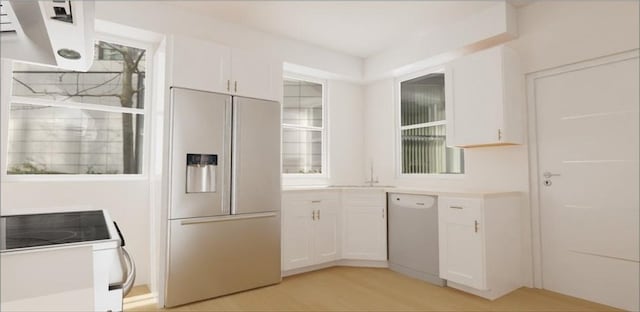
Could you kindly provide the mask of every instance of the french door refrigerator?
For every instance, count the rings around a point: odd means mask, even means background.
[[[165,306],[169,307],[281,282],[280,219],[280,134],[281,111],[279,102],[253,99],[179,88],[171,88],[170,183],[168,234],[168,257],[165,293]]]

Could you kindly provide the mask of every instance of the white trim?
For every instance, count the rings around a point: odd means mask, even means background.
[[[539,169],[539,161],[537,134],[537,108],[535,94],[535,85],[537,79],[588,69],[594,67],[618,62],[639,57],[639,49],[630,50],[573,63],[532,73],[526,75],[527,87],[528,138],[529,152],[529,184],[530,200],[531,232],[533,267],[532,265],[533,286],[537,288],[543,288],[542,260],[541,219],[539,183],[538,173]]]
[[[413,79],[431,74],[441,73],[446,75],[446,70],[445,65],[440,65],[423,69],[411,73],[396,77],[394,80],[394,129],[395,133],[394,152],[394,158],[395,176],[397,180],[412,180],[423,179],[445,180],[450,179],[454,180],[465,179],[467,170],[466,158],[463,159],[463,163],[464,173],[430,173],[412,174],[402,173],[402,140],[401,136],[403,130],[405,130],[443,125],[447,126],[447,119],[432,122],[403,126],[401,122],[401,83]]]
[[[405,126],[401,126],[400,128],[401,132],[403,130],[408,130],[421,128],[425,128],[438,126],[447,124],[447,120],[441,120],[439,121],[430,122],[424,123],[416,124]]]
[[[142,174],[27,174],[9,175],[5,174],[3,182],[46,182],[61,181],[65,182],[80,181],[138,181],[147,180],[146,176]]]
[[[316,131],[323,131],[323,127],[297,125],[287,124],[282,123],[282,128],[293,129],[303,130]]]
[[[10,100],[12,89],[12,79],[7,79],[3,76],[8,76],[12,74],[13,70],[13,62],[8,59],[0,59],[0,154],[0,178],[3,182],[7,173],[8,151],[8,129],[10,106]]]
[[[311,180],[310,183],[325,183],[325,179],[328,181],[330,175],[329,162],[329,126],[328,118],[329,114],[328,95],[328,81],[324,79],[288,72],[283,72],[283,79],[291,79],[298,80],[320,84],[322,87],[322,127],[312,126],[295,125],[282,123],[281,126],[284,129],[291,129],[313,131],[320,131],[321,133],[322,144],[321,159],[321,173],[311,173],[307,174],[293,173],[286,173],[282,172],[282,185],[296,185]],[[284,106],[284,100],[282,104]]]
[[[22,104],[42,106],[58,107],[87,110],[108,112],[121,113],[140,114],[145,115],[145,109],[112,106],[69,101],[58,101],[46,99],[20,96],[11,96],[10,104]]]

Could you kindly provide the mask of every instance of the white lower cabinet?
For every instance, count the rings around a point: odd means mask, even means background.
[[[377,190],[344,190],[342,194],[343,214],[343,234],[342,257],[346,259],[359,260],[374,260],[383,261],[387,260],[387,230],[386,207],[386,195],[385,191],[380,189]]]
[[[339,191],[303,191],[284,193],[282,203],[282,234],[283,270],[289,270],[331,261],[338,259],[340,242]]]
[[[520,263],[521,247],[520,217],[521,197],[518,193],[504,193],[472,197],[454,197],[440,196],[438,200],[440,277],[448,281],[448,286],[472,293],[493,300],[522,286]]]

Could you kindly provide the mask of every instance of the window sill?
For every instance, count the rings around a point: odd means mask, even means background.
[[[102,181],[100,182],[111,181],[115,182],[120,181],[148,181],[148,175],[144,174],[113,175],[112,174],[96,175],[35,175],[31,174],[17,175],[5,175],[2,176],[2,182],[79,182]]]
[[[430,179],[437,180],[461,180],[466,178],[466,172],[461,174],[400,174],[396,176],[397,179],[402,180],[426,180]]]

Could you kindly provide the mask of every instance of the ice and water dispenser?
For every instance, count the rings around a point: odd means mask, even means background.
[[[186,164],[187,168],[186,173],[187,174],[186,181],[186,193],[199,193],[216,192],[216,168],[218,164],[218,155],[212,154],[187,154]]]

